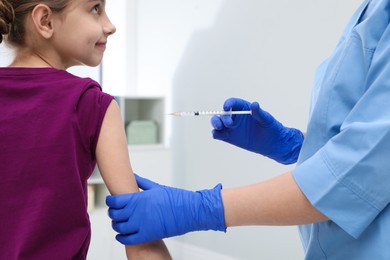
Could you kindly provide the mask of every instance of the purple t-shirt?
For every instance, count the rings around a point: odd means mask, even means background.
[[[103,93],[98,83],[90,79],[79,78],[65,71],[48,68],[0,68],[0,203],[0,253],[2,259],[86,259],[91,234],[89,217],[87,213],[87,180],[96,165],[95,150],[102,122],[107,108],[113,98],[107,94]]]

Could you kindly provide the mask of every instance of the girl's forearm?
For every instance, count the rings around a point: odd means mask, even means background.
[[[135,246],[126,246],[126,254],[128,259],[149,260],[170,260],[172,259],[169,252],[167,248],[162,240],[152,242],[141,245]]]

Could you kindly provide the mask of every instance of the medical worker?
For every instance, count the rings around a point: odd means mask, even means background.
[[[235,98],[228,99],[224,105],[224,110],[252,110],[252,116],[235,115],[212,118],[213,137],[237,146],[269,157],[283,164],[297,163],[294,170],[267,181],[233,189],[222,189],[220,184],[212,189],[195,192],[163,186],[146,179],[136,176],[138,185],[145,191],[131,195],[109,196],[106,203],[110,206],[109,214],[113,221],[113,228],[120,233],[116,238],[122,243],[131,245],[200,230],[216,230],[225,232],[227,227],[245,225],[298,225],[305,253],[305,259],[369,260],[390,259],[390,106],[390,0],[366,0],[357,10],[346,27],[338,44],[332,55],[318,68],[313,89],[309,123],[305,135],[297,129],[285,127],[270,114],[260,108],[259,104]]]

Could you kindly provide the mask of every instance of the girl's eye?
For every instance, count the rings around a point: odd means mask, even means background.
[[[99,14],[100,12],[100,6],[99,5],[95,5],[92,10],[93,13]]]

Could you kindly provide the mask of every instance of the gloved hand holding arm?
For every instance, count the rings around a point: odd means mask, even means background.
[[[291,164],[297,161],[304,137],[301,131],[297,129],[285,127],[270,114],[266,111],[262,110],[257,102],[251,103],[242,99],[236,98],[231,98],[226,100],[223,107],[225,111],[236,110],[251,110],[253,115],[232,115],[214,116],[210,119],[213,127],[213,138],[224,141],[250,151],[261,154],[277,161],[283,164]]]
[[[207,230],[226,231],[224,212],[221,194],[222,185],[218,184],[215,188],[208,190],[203,190],[195,192],[161,185],[136,175],[135,176],[139,187],[145,191],[137,193],[112,196],[107,197],[106,202],[109,207],[109,215],[112,220],[113,229],[118,232],[117,239],[120,242],[127,245],[134,245],[157,240],[164,238],[180,235],[193,231]]]
[[[144,178],[135,175],[138,184],[144,191],[136,193],[112,196],[108,196],[106,202],[109,207],[109,215],[112,219],[114,230],[118,232],[117,241],[127,245],[135,245],[184,234],[191,231],[210,230],[226,231],[226,227],[249,225],[295,225],[311,223],[327,220],[326,216],[313,207],[297,185],[291,173],[286,173],[270,180],[247,186],[221,190],[221,184],[212,189],[194,192],[160,185]]]

